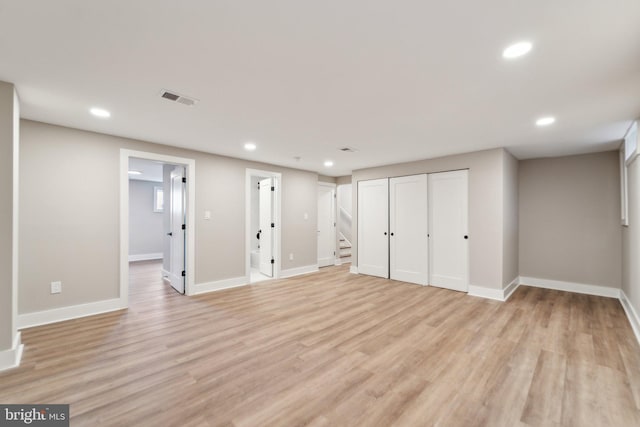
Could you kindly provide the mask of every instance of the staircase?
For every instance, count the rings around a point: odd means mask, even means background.
[[[339,246],[339,256],[341,263],[351,262],[351,250],[352,246],[350,242],[340,233]]]
[[[352,246],[350,238],[351,236],[352,215],[340,205],[339,210],[339,222],[338,220],[339,228],[338,232],[339,240],[339,256],[341,263],[351,262],[351,250]]]

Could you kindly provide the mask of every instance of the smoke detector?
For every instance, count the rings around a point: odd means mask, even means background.
[[[199,100],[185,95],[180,94],[176,92],[163,89],[160,93],[160,97],[173,102],[177,102],[184,105],[188,106],[192,106],[196,104]]]

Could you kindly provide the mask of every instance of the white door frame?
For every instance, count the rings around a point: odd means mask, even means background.
[[[281,217],[281,197],[282,173],[247,168],[245,176],[245,277],[246,283],[251,283],[250,279],[251,271],[250,259],[251,253],[251,183],[252,177],[274,178],[275,183],[274,200],[274,210],[273,217],[275,225],[274,230],[273,252],[275,260],[274,264],[273,279],[279,279],[281,271],[281,260],[282,256],[281,249],[281,228],[282,224]]]
[[[137,158],[174,164],[184,166],[187,180],[186,191],[186,234],[185,238],[186,260],[185,295],[193,295],[195,291],[194,281],[195,275],[195,160],[191,159],[161,154],[124,149],[120,149],[120,285],[119,296],[121,308],[128,308],[129,268],[129,179],[128,173],[130,158]]]
[[[337,223],[337,185],[334,183],[318,182],[318,186],[330,188],[332,191],[333,196],[332,203],[332,215],[334,226],[334,233],[333,240],[334,254],[333,258],[334,260],[333,265],[339,265],[339,257]]]

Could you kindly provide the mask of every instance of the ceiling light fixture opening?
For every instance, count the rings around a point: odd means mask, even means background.
[[[94,107],[89,110],[91,114],[97,117],[102,118],[109,118],[112,114],[107,110],[101,108],[95,107]]]
[[[525,55],[531,51],[532,47],[532,43],[528,41],[522,41],[513,44],[504,49],[502,56],[506,59],[513,59],[518,58]]]
[[[257,146],[255,143],[251,142],[246,142],[244,145],[244,149],[247,151],[255,151],[257,147]]]
[[[330,160],[328,160],[324,162],[324,166],[330,168],[328,167],[332,167],[334,164],[334,162]]]
[[[549,116],[545,116],[547,117],[542,117],[536,120],[536,125],[540,127],[548,126],[552,124],[556,121],[555,117]]]

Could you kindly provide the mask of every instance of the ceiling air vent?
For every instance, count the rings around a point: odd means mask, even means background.
[[[191,106],[195,105],[198,101],[197,99],[183,95],[177,93],[172,91],[168,91],[163,89],[160,93],[161,97],[171,101],[180,103],[184,105]]]
[[[339,148],[339,151],[352,153],[357,151],[356,149],[349,147],[342,147],[344,148]]]

